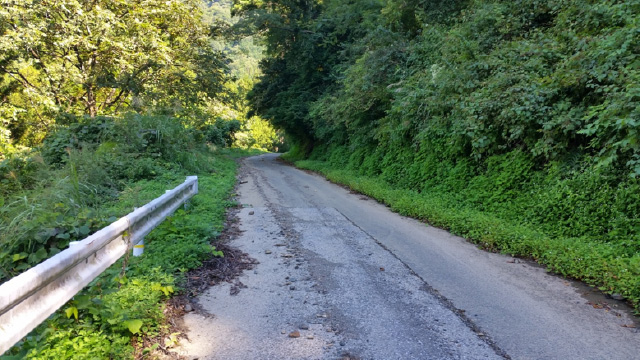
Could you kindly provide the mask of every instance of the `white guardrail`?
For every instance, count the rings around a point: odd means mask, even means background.
[[[126,253],[135,244],[140,243],[147,234],[186,201],[198,192],[198,176],[189,176],[184,183],[95,233],[25,272],[11,279],[0,286],[0,355],[10,348],[62,306],[83,288]]]

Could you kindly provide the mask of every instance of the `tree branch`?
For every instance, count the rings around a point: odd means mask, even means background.
[[[21,82],[22,83],[24,87],[30,87],[34,89],[38,89],[35,85],[31,84],[31,82],[19,72],[17,71],[10,71],[4,67],[0,67],[0,70],[8,74],[17,81]],[[19,78],[15,77],[18,76]]]
[[[106,100],[103,104],[102,109],[113,106],[113,105],[117,103],[123,95],[128,94],[128,90],[122,88],[116,97],[113,101],[106,102]]]

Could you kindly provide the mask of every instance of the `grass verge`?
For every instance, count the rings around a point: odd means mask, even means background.
[[[497,251],[519,257],[530,258],[545,266],[550,271],[582,281],[609,294],[620,294],[634,307],[636,314],[640,314],[640,255],[622,256],[616,244],[589,241],[582,238],[552,237],[533,226],[528,226],[502,219],[489,212],[458,206],[456,200],[449,198],[449,194],[433,192],[421,192],[393,187],[380,178],[358,175],[355,171],[336,168],[326,161],[304,160],[295,161],[295,157],[291,159],[297,167],[321,173],[333,182],[345,185],[354,190],[372,197],[389,206],[393,211],[422,220],[433,226],[445,229],[452,233],[463,237],[490,251]]]

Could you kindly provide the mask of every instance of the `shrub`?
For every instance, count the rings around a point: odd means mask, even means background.
[[[361,157],[379,159],[378,149],[350,154],[346,147],[332,147],[321,152],[323,160],[306,160],[295,162],[298,167],[322,172],[331,180],[348,186],[355,190],[375,198],[400,214],[415,217],[469,239],[487,249],[535,259],[553,271],[599,287],[605,292],[623,294],[636,309],[640,309],[640,290],[638,286],[640,240],[637,220],[640,216],[639,182],[628,177],[622,182],[615,182],[616,177],[609,175],[592,163],[582,163],[580,170],[562,171],[557,164],[538,170],[530,155],[519,150],[487,158],[485,170],[474,174],[473,167],[463,161],[455,165],[439,164],[447,170],[434,172],[433,178],[425,180],[434,186],[422,186],[411,181],[411,172],[420,173],[417,158],[404,148],[387,154],[379,164],[382,173],[364,174],[362,168],[342,166],[343,162],[358,163]]]

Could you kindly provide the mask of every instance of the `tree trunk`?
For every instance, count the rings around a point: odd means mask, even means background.
[[[92,85],[88,85],[90,86],[87,86],[87,111],[92,119],[93,118],[97,115],[97,107],[94,90]]]

